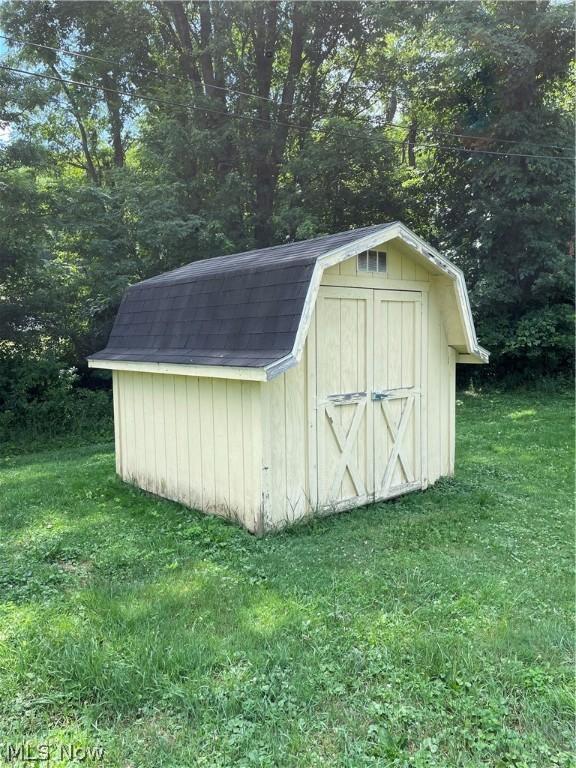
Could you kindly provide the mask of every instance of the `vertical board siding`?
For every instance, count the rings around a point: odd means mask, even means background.
[[[449,348],[449,357],[450,377],[448,386],[449,394],[448,412],[449,414],[449,458],[448,473],[451,477],[454,473],[455,463],[455,431],[456,409],[456,352],[453,348]]]
[[[428,470],[429,483],[434,483],[440,475],[441,425],[440,392],[440,364],[438,357],[441,346],[441,319],[435,295],[430,294],[428,308],[429,312],[428,319],[428,359],[427,363],[428,373]]]
[[[368,389],[372,380],[373,338],[372,289],[323,286],[318,297],[316,311],[316,387],[317,403],[316,407],[318,451],[318,507],[331,508],[368,495],[373,482],[372,440],[371,423],[369,419]]]
[[[178,496],[190,504],[189,471],[190,463],[188,454],[189,446],[188,423],[187,410],[188,406],[187,401],[187,394],[186,377],[180,376],[174,376],[174,383],[175,438],[177,489]]]
[[[443,321],[438,293],[434,288],[429,292],[428,309],[428,378],[427,401],[428,429],[427,441],[428,481],[432,484],[442,476],[449,475],[453,473],[454,440],[455,436],[453,427],[455,402],[454,388],[455,384],[455,351],[449,348]]]
[[[340,316],[339,321],[339,329],[341,341],[340,382],[338,389],[340,393],[359,391],[358,378],[358,350],[363,346],[358,337],[358,304],[362,302],[343,299],[339,303]],[[340,416],[340,421],[344,434],[348,434],[356,409],[352,407],[338,407],[335,412]],[[343,475],[339,494],[339,498],[348,498],[356,495],[356,491],[348,472],[346,470]],[[355,442],[353,450],[355,464],[358,464],[359,443],[361,448],[362,438],[359,434],[359,439]],[[365,423],[363,419],[361,432],[365,432]],[[361,340],[366,337],[360,336]]]
[[[316,509],[319,503],[318,490],[318,447],[316,411],[317,405],[316,393],[317,389],[317,356],[316,333],[316,322],[317,313],[315,308],[312,316],[303,356],[306,362],[307,369],[305,375],[304,384],[307,390],[306,397],[307,419],[307,439],[306,444],[308,457],[306,474],[308,494],[307,501],[311,510]]]
[[[414,261],[408,257],[403,254],[402,258],[401,279],[406,280],[416,280],[416,266]]]
[[[422,362],[421,355],[422,333],[422,293],[417,291],[374,290],[374,390],[388,392],[390,396],[384,401],[372,402],[374,423],[374,455],[376,478],[374,490],[377,499],[404,492],[404,486],[422,483],[421,399],[422,385]],[[400,432],[403,419],[405,424],[403,435],[393,437],[392,432]],[[403,394],[394,394],[394,390],[403,390]],[[395,450],[399,448],[398,456],[394,460]],[[407,462],[405,467],[400,457]]]
[[[228,436],[228,411],[226,379],[213,379],[212,393],[214,421],[214,477],[215,481],[214,498],[214,505],[218,506],[223,500],[230,508],[231,515],[237,514],[237,510],[232,510],[230,503],[230,491],[229,470],[230,466]]]
[[[203,485],[200,420],[201,405],[199,379],[195,377],[185,377],[186,389],[186,416],[188,440],[186,459],[188,470],[188,480],[187,503],[192,507],[203,509],[203,502],[202,491]]]
[[[390,249],[386,250],[387,256],[386,260],[387,264],[386,277],[397,280],[403,279],[402,272],[402,267],[403,257],[400,252],[391,247]]]
[[[414,420],[406,437],[407,454],[422,454],[422,487],[454,472],[456,351],[449,347],[442,312],[442,285],[430,279],[429,272],[395,243],[386,243],[387,273],[357,273],[356,256],[326,270],[327,283],[334,276],[347,285],[316,307],[301,362],[269,383],[120,371],[113,371],[116,460],[116,470],[122,478],[144,489],[202,510],[238,520],[254,533],[287,525],[316,509],[326,491],[326,478],[317,475],[329,447],[334,448],[334,435],[319,433],[328,426],[317,420],[317,394],[365,391],[376,352],[372,312],[377,311],[376,323],[387,332],[378,341],[378,367],[386,371],[385,388],[401,388],[421,380],[421,419]],[[409,291],[419,290],[422,283],[421,319],[415,303],[401,300],[378,303],[370,313],[358,298],[362,290],[386,289],[387,279],[410,281]],[[351,458],[369,488],[374,484],[374,460],[366,445],[373,447],[373,428],[363,423]],[[344,405],[335,409],[343,432],[348,432],[354,408]],[[356,491],[346,470],[339,491],[340,498],[352,497]],[[421,322],[421,353],[413,346]],[[393,484],[402,482],[401,470],[396,466]],[[384,449],[390,441],[388,433],[380,440]],[[400,406],[390,401],[390,413]],[[321,344],[315,344],[321,327]],[[360,340],[368,334],[366,345]]]
[[[308,510],[309,491],[306,480],[308,463],[307,446],[307,417],[306,358],[304,353],[300,366],[290,369],[286,374],[286,397],[285,401],[286,441],[287,509],[290,520],[296,520],[302,517]]]
[[[331,277],[348,278],[345,282],[352,288],[360,278],[364,286],[368,282],[374,282],[374,288],[389,279],[393,280],[416,281],[430,283],[430,273],[414,256],[408,253],[403,245],[396,242],[388,242],[374,249],[386,253],[387,263],[386,273],[364,272],[357,272],[357,255],[332,266],[325,270],[324,277],[328,281]]]
[[[153,483],[152,490],[161,495],[166,495],[166,457],[165,442],[166,438],[164,404],[164,385],[163,376],[153,376],[152,381],[152,392],[153,442],[155,457],[155,474],[153,477]],[[131,377],[123,374],[122,378],[124,382]],[[130,464],[130,459],[127,455],[126,460],[126,465]],[[125,417],[124,422],[127,426],[127,420]]]
[[[287,430],[286,417],[286,373],[266,384],[266,392],[268,399],[268,406],[267,410],[270,428],[270,466],[271,496],[270,500],[272,514],[267,521],[267,527],[279,523],[282,517],[287,517],[287,479],[286,456],[286,434]]]
[[[200,452],[202,468],[201,474],[202,480],[201,490],[202,508],[207,511],[214,511],[216,495],[215,464],[214,435],[214,413],[213,390],[213,379],[207,378],[199,378],[200,413],[199,431],[200,445]]]
[[[344,275],[355,275],[357,272],[357,258],[353,257],[342,262],[338,265],[339,269],[339,274]]]
[[[269,530],[281,527],[302,518],[312,507],[309,479],[309,466],[310,462],[308,433],[309,429],[308,414],[308,341],[300,364],[262,386],[263,396],[266,400],[267,421],[263,422],[263,428],[269,430],[267,470],[270,474],[268,490],[269,496],[265,527]]]
[[[380,249],[387,251],[387,274],[356,272],[356,256],[326,271],[326,284],[330,285],[330,277],[339,274],[340,286],[345,275],[347,287],[366,286],[370,281],[375,288],[386,289],[387,279],[410,281],[412,291],[415,280],[423,284],[421,327],[421,352],[416,360],[416,352],[409,343],[409,338],[415,338],[415,324],[418,319],[409,303],[392,302],[381,307],[378,322],[392,331],[386,341],[381,340],[378,360],[375,365],[384,365],[387,372],[385,386],[391,389],[406,386],[410,371],[422,371],[417,377],[422,383],[420,420],[412,423],[412,432],[407,435],[407,448],[421,455],[422,487],[433,483],[442,476],[454,474],[455,417],[455,375],[456,353],[448,344],[442,310],[442,284],[432,279],[427,269],[393,243],[388,243]],[[339,345],[335,343],[342,323],[339,317],[328,317],[329,312],[323,312],[323,319],[331,328],[324,336],[322,347],[334,346],[335,350],[330,356],[335,370],[326,370],[324,363],[317,376],[335,381],[333,391],[343,388],[342,372],[345,362],[337,358]],[[390,402],[389,409],[393,413],[399,409],[399,403]],[[344,336],[351,338],[350,327],[341,329]],[[395,468],[394,484],[400,480],[399,469]],[[382,435],[382,444],[389,442],[389,436]],[[391,360],[398,361],[393,366]],[[332,332],[335,339],[329,338]]]
[[[176,407],[175,376],[163,377],[164,381],[164,429],[165,451],[166,473],[166,495],[171,498],[178,498],[178,460],[176,442],[177,444],[177,421]]]
[[[258,533],[262,533],[262,478],[263,460],[262,385],[258,383],[244,381],[239,382],[242,402],[243,444],[243,460],[245,484],[244,497],[244,524],[251,530]]]
[[[238,425],[242,425],[242,398],[238,396],[238,387],[236,383],[231,381],[226,381],[227,424],[228,466],[229,490],[229,502],[231,509],[240,514],[245,505],[244,490],[245,483],[243,451],[242,430]],[[242,457],[241,466],[237,466],[240,457]]]
[[[113,408],[114,424],[115,446],[115,466],[117,474],[122,475],[122,467],[121,463],[122,457],[122,452],[120,432],[121,420],[121,412],[119,400],[120,392],[120,379],[118,371],[112,371],[113,389]]]
[[[449,415],[448,408],[450,400],[449,395],[450,369],[449,371],[449,349],[446,342],[441,327],[441,347],[439,351],[438,362],[440,369],[440,428],[441,434],[440,457],[440,476],[445,475],[449,473],[449,462],[450,448],[449,441],[450,437],[449,432]]]
[[[422,314],[421,318],[422,330],[421,350],[420,359],[422,388],[421,401],[421,442],[422,464],[422,488],[426,489],[430,481],[429,478],[428,436],[429,428],[429,395],[428,378],[429,374],[428,361],[429,333],[429,292],[423,292],[422,297]]]
[[[146,439],[145,400],[146,375],[133,377],[134,396],[135,400],[133,409],[134,419],[134,429],[136,446],[135,465],[137,478],[141,476],[145,470],[147,457],[146,456],[146,447],[147,449]]]
[[[115,434],[117,470],[123,479],[148,491],[202,510],[238,520],[254,531],[259,522],[261,495],[261,466],[260,383],[122,371],[114,373]]]

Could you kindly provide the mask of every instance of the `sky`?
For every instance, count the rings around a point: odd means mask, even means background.
[[[0,143],[6,143],[10,138],[10,134],[11,130],[9,125],[4,126],[0,122]],[[6,41],[0,39],[0,63],[4,60],[4,56],[8,51]],[[0,6],[2,3],[0,0]],[[0,33],[2,30],[0,27]]]

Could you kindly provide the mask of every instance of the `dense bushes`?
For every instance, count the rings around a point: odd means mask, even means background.
[[[78,377],[75,368],[67,368],[59,361],[51,358],[37,359],[21,356],[2,355],[0,359],[0,443],[35,442],[56,437],[109,438],[113,435],[111,395],[109,390],[78,387]]]

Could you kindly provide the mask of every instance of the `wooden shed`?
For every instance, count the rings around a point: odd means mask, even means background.
[[[478,345],[462,272],[401,223],[393,222],[299,242],[199,261],[131,286],[125,293],[106,349],[88,358],[90,367],[112,369],[117,473],[126,481],[158,495],[237,520],[255,534],[275,529],[311,514],[348,509],[426,487],[454,471],[456,363],[487,363],[489,354]]]

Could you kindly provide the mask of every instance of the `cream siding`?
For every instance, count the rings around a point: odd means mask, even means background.
[[[429,295],[428,308],[427,393],[428,404],[427,413],[427,431],[428,483],[434,483],[442,476],[454,474],[454,435],[455,399],[454,395],[455,379],[455,351],[448,346],[439,297],[434,288]]]
[[[356,256],[341,262],[325,270],[322,281],[322,285],[351,285],[348,278],[354,278],[354,287],[379,287],[394,288],[396,282],[402,282],[401,288],[406,288],[405,283],[430,283],[430,273],[423,265],[417,264],[413,255],[409,253],[408,248],[400,242],[388,242],[382,246],[372,249],[387,253],[387,269],[385,273],[369,272],[357,272],[357,260]]]
[[[452,329],[452,316],[445,313],[455,311],[447,293],[451,288],[444,279],[433,276],[411,255],[406,246],[393,242],[376,249],[387,252],[387,270],[386,274],[357,272],[356,266],[357,258],[353,257],[331,267],[325,271],[321,284],[331,286],[421,291],[423,320],[421,345],[423,369],[421,408],[422,430],[422,478],[424,487],[437,481],[441,476],[452,475],[454,470],[455,416],[455,375],[456,351],[448,346],[447,325]],[[392,337],[391,342],[401,344],[401,339]],[[460,338],[453,338],[452,342],[459,342]]]
[[[261,411],[262,384],[255,382],[114,371],[114,404],[115,412],[117,471],[123,479],[148,491],[204,511],[236,519],[255,533],[260,527],[262,446]]]
[[[337,431],[344,437],[352,424],[354,409],[348,405],[338,410],[336,430],[326,420],[330,405],[319,415],[318,394],[366,391],[365,413],[375,414],[358,429],[359,442],[348,456],[371,494],[377,493],[385,466],[385,455],[392,447],[387,420],[400,425],[403,407],[401,400],[381,405],[370,401],[371,370],[384,388],[413,389],[411,406],[414,410],[407,425],[403,458],[412,468],[417,481],[411,485],[424,488],[454,471],[455,405],[455,365],[459,338],[449,334],[452,316],[446,314],[448,285],[425,268],[420,258],[412,256],[407,246],[391,241],[380,249],[387,252],[387,273],[357,273],[355,256],[325,270],[300,363],[268,382],[122,370],[113,370],[116,455],[116,470],[123,479],[146,490],[204,511],[236,519],[255,534],[279,528],[321,508],[329,481],[327,473],[338,459]],[[345,509],[367,501],[356,496],[356,488],[347,469],[337,487]],[[411,489],[398,464],[390,481],[390,496],[396,488]],[[370,296],[370,316],[362,315],[361,296]],[[372,429],[380,430],[381,441],[374,452]],[[341,296],[341,301],[320,305],[326,295]],[[384,329],[387,336],[375,345],[373,335]],[[365,330],[366,345],[359,334],[363,322],[368,324]],[[381,314],[374,319],[377,299],[382,303]],[[370,359],[372,355],[386,356],[387,363]]]
[[[308,481],[309,471],[308,410],[309,390],[307,349],[306,346],[301,363],[263,386],[264,413],[263,428],[267,434],[264,468],[268,490],[264,511],[264,526],[266,530],[278,528],[302,518],[311,508],[310,499],[311,489]]]

